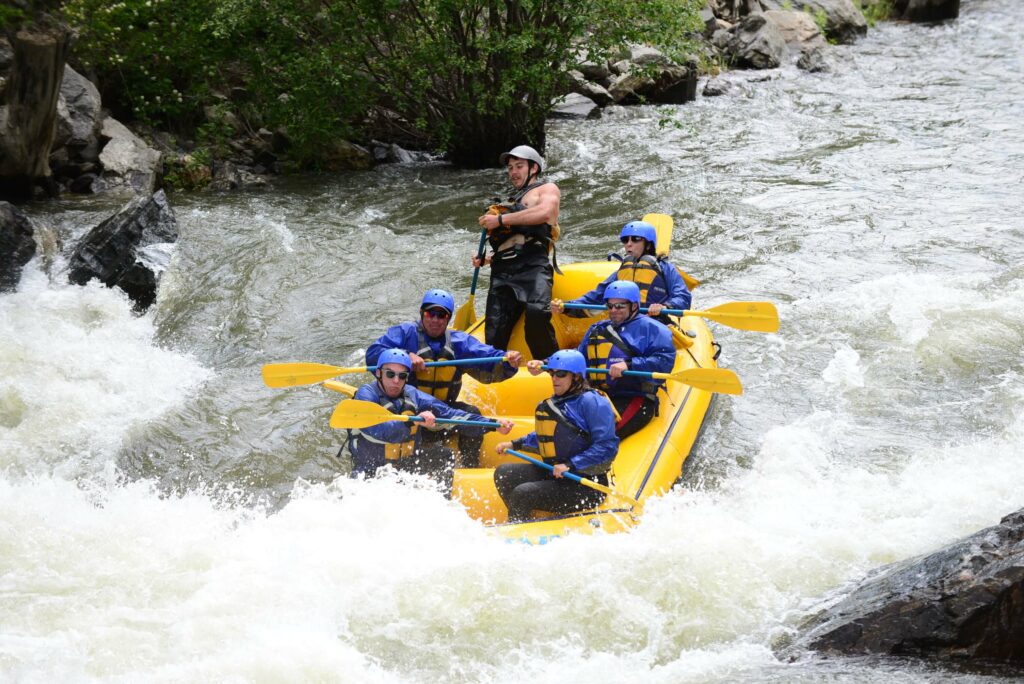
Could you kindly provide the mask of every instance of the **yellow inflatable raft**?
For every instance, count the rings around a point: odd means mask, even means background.
[[[611,489],[640,503],[633,505],[625,498],[610,496],[598,508],[568,515],[553,515],[538,510],[536,520],[524,523],[507,524],[507,511],[493,484],[494,467],[506,462],[521,462],[511,455],[498,455],[494,447],[501,441],[513,439],[533,430],[533,415],[538,402],[551,396],[552,386],[547,374],[533,377],[522,367],[516,376],[498,384],[482,385],[466,375],[461,399],[479,407],[483,415],[510,418],[517,424],[509,437],[491,431],[485,438],[480,468],[456,470],[453,497],[462,503],[470,514],[506,538],[539,545],[563,535],[626,531],[638,522],[645,500],[667,492],[681,476],[682,467],[699,436],[714,394],[679,382],[666,382],[666,391],[660,392],[659,414],[643,429],[623,441],[611,471]],[[676,319],[683,334],[675,334],[677,351],[674,372],[700,368],[716,368],[716,349],[710,330],[699,317],[687,316]],[[604,261],[562,265],[563,275],[555,274],[553,297],[567,301],[588,292],[617,268],[619,263]],[[562,348],[576,348],[588,327],[600,318],[573,318],[556,314],[552,320]],[[659,248],[667,244],[671,234],[671,218],[661,215],[644,216],[659,228]],[[513,333],[510,348],[529,356],[521,320]],[[485,322],[481,318],[468,332],[483,340]]]

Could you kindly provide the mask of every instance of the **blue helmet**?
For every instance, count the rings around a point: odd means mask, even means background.
[[[628,237],[633,236],[638,236],[643,238],[654,246],[657,241],[657,233],[656,229],[651,223],[644,221],[633,221],[625,224],[620,234],[620,240],[623,241]]]
[[[547,365],[550,369],[570,371],[575,374],[582,375],[586,374],[586,360],[582,353],[574,349],[558,351],[548,358]]]
[[[432,289],[427,291],[423,297],[420,308],[422,310],[434,307],[441,307],[448,311],[450,314],[454,313],[455,308],[453,296],[446,291],[439,289]]]
[[[391,348],[382,352],[377,361],[376,365],[379,370],[383,365],[390,363],[398,364],[403,366],[410,371],[412,368],[411,360],[408,352],[403,349],[397,348]]]
[[[605,289],[603,299],[606,301],[613,298],[620,299],[624,299],[630,302],[640,304],[640,291],[638,286],[635,282],[627,280],[616,280],[608,285]]]

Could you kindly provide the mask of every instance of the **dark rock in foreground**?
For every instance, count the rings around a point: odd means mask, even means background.
[[[137,197],[118,212],[90,231],[76,248],[70,260],[69,279],[72,283],[83,285],[93,278],[97,278],[106,285],[123,289],[135,303],[138,310],[145,311],[155,300],[159,277],[166,264],[168,250],[160,248],[176,241],[178,236],[176,219],[163,191],[159,191],[150,197]]]
[[[35,231],[30,219],[14,206],[6,202],[0,202],[0,292],[10,291],[16,288],[20,280],[23,267],[36,253]]]
[[[812,618],[799,642],[806,648],[831,653],[858,655],[869,654],[924,657],[942,660],[1010,663],[1024,667],[1024,509],[1003,518],[1000,524],[981,531],[931,555],[891,566],[867,581],[840,602]]]

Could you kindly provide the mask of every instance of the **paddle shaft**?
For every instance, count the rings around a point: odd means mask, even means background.
[[[460,359],[432,362],[427,362],[424,366],[429,368],[436,367],[474,365],[499,362],[507,360],[505,356],[495,356],[491,357]],[[372,372],[376,370],[378,366],[366,366],[366,372]]]
[[[635,505],[639,503],[631,497],[619,493],[605,486],[586,478],[581,477],[569,472],[565,472],[561,475],[563,477],[600,492],[613,496],[627,500]],[[554,467],[551,465],[515,450],[509,449],[505,452],[516,457],[553,472]]]
[[[478,259],[482,262],[484,258],[487,233],[487,228],[482,229],[478,249]],[[474,272],[471,284],[470,296],[473,297],[477,288],[478,278],[481,268],[479,265],[474,270]]]
[[[562,305],[565,309],[588,310],[606,310],[608,306],[599,304],[565,303]],[[691,315],[698,315],[700,312],[689,310],[663,308],[660,313],[679,316],[690,314]],[[638,310],[642,313],[648,313],[648,307],[642,307]]]
[[[435,418],[435,423],[442,424],[488,427],[496,429],[501,427],[500,423],[488,421],[480,421],[452,419]],[[404,419],[410,422],[421,422],[425,419],[419,416],[396,416],[396,419]]]
[[[669,374],[664,373],[656,374],[653,372],[627,370],[622,373],[625,376],[640,377],[658,379],[664,379],[656,377],[659,375],[668,377]],[[588,374],[609,374],[610,370],[608,369],[596,368],[587,367],[586,370]],[[540,367],[544,370],[548,370],[551,368],[545,364]]]

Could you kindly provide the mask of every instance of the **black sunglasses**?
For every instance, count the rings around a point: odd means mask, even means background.
[[[445,319],[449,318],[451,314],[447,310],[438,308],[436,308],[423,310],[426,315],[436,319]]]
[[[382,371],[384,377],[391,379],[398,377],[399,380],[406,381],[410,374],[408,371],[396,372],[390,369],[386,369]]]
[[[641,236],[632,235],[634,236],[627,236],[621,238],[621,242],[624,244],[628,242],[640,242],[646,239]]]
[[[606,304],[608,310],[622,310],[630,308],[630,303],[610,303],[610,302]]]
[[[559,370],[547,369],[546,372],[551,375],[558,378],[564,378],[572,374],[572,371],[563,370]]]

